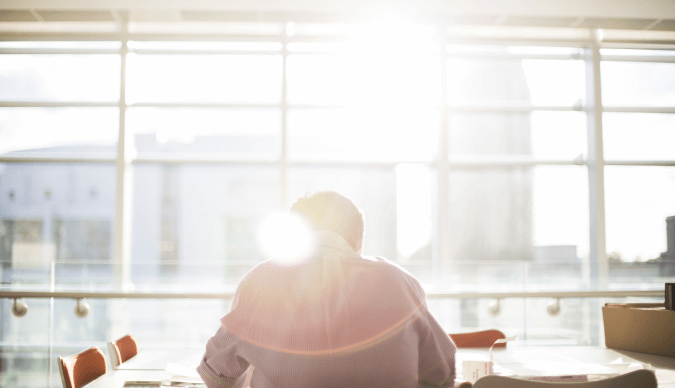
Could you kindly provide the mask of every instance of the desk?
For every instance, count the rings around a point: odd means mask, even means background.
[[[606,364],[621,358],[624,363],[631,362],[650,363],[655,369],[656,375],[660,388],[675,388],[675,359],[671,358],[626,351],[614,350],[601,347],[575,346],[518,346],[510,344],[506,349],[494,349],[494,362],[505,369],[510,368],[514,370],[535,372],[536,368],[533,364],[545,362]],[[135,361],[127,366],[147,369],[116,369],[89,384],[86,388],[121,388],[126,380],[161,380],[170,378],[164,370],[167,361],[185,365],[193,365],[197,363],[203,354],[203,350],[197,349],[173,349],[162,350],[143,350],[136,356],[122,365]],[[461,359],[478,359],[488,357],[488,349],[460,349],[457,354],[457,372],[461,374]],[[189,362],[183,364],[184,359]]]
[[[87,388],[122,388],[126,381],[157,381],[167,379],[169,378],[168,374],[164,371],[152,370],[113,370],[102,376],[85,386]]]
[[[169,349],[150,349],[142,350],[135,356],[116,367],[115,370],[157,370],[164,371],[168,363],[173,363],[185,366],[194,367],[198,366],[205,352],[205,348],[171,348]]]

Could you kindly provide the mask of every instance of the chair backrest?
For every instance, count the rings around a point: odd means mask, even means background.
[[[107,371],[106,359],[102,351],[98,347],[93,347],[73,356],[63,358],[59,356],[58,363],[58,367],[62,382],[64,388],[80,388],[108,372]]]
[[[116,367],[126,361],[138,353],[137,343],[134,337],[130,335],[126,335],[116,341],[108,343],[108,349],[111,360],[112,367]]]
[[[500,330],[485,330],[487,331],[482,331],[467,333],[449,334],[455,344],[459,348],[491,347],[497,339],[505,339],[505,335]],[[502,348],[506,347],[506,343],[495,344],[493,348]]]
[[[657,381],[654,372],[647,370],[638,370],[625,374],[605,379],[595,381],[576,383],[562,383],[525,380],[509,377],[492,375],[479,378],[473,386],[473,388],[657,388]]]

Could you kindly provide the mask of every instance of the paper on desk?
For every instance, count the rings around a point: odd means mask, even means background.
[[[650,364],[632,363],[593,364],[593,363],[549,361],[541,361],[543,362],[507,363],[499,363],[495,365],[495,374],[508,375],[525,378],[533,376],[550,376],[573,375],[587,375],[590,380],[594,380],[618,375],[641,369],[653,370]]]
[[[169,374],[173,376],[177,376],[195,378],[201,378],[197,372],[194,368],[187,367],[182,365],[171,363],[167,363],[165,371]]]
[[[499,339],[495,341],[491,347],[490,346],[489,353],[490,359],[490,363],[493,363],[493,354],[492,350],[494,346],[495,345],[501,343],[505,343],[510,341],[514,341],[516,339],[517,335],[512,335],[514,336],[507,337],[503,339]]]
[[[462,377],[467,381],[474,383],[481,377],[494,374],[494,366],[492,349],[495,344],[516,340],[516,335],[502,339],[499,339],[493,343],[489,350],[489,355],[490,361],[462,360]]]
[[[170,381],[171,385],[176,385],[176,383],[185,384],[192,386],[203,386],[203,382],[201,378],[194,368],[172,363],[167,363],[165,371],[171,375]]]

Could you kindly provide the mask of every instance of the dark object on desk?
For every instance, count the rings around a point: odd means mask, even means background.
[[[107,372],[107,367],[105,357],[101,350],[97,347],[93,347],[78,354],[65,358],[59,357],[58,362],[58,367],[62,382],[64,388],[81,388],[99,377],[103,375]]]
[[[675,311],[666,310],[662,304],[607,304],[602,308],[605,334],[605,343],[608,348],[627,350],[670,357],[675,357],[675,331],[672,330],[675,325]]]
[[[675,283],[665,283],[665,307],[666,309],[671,311],[675,311],[675,309],[673,305],[675,300],[674,292],[675,286],[674,288]]]
[[[128,388],[132,387],[135,388],[158,388],[162,386],[162,381],[126,381],[123,387]]]
[[[547,388],[547,387],[582,388],[657,388],[657,382],[654,372],[647,370],[638,370],[625,374],[605,379],[595,381],[576,383],[563,383],[526,380],[511,377],[492,375],[479,378],[473,386],[473,388]]]
[[[137,343],[134,337],[130,335],[127,335],[113,342],[108,342],[108,348],[109,356],[111,360],[111,364],[114,369],[121,364],[134,356],[138,354],[138,350]]]
[[[460,384],[458,388],[472,388],[472,383],[471,383],[467,381],[468,382],[464,382]]]
[[[485,330],[487,331],[482,331],[466,333],[450,334],[449,335],[457,347],[458,348],[488,348],[492,346],[496,340],[506,338],[502,332],[498,330]],[[494,344],[494,348],[506,348],[506,343]]]

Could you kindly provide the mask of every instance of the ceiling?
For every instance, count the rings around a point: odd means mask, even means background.
[[[453,25],[583,28],[664,31],[675,31],[675,0],[566,0],[562,1],[528,0],[404,0],[393,1],[373,0],[231,0],[227,1],[197,0],[0,0],[0,22],[118,22],[122,20],[159,22],[360,22],[381,16],[442,23]]]

